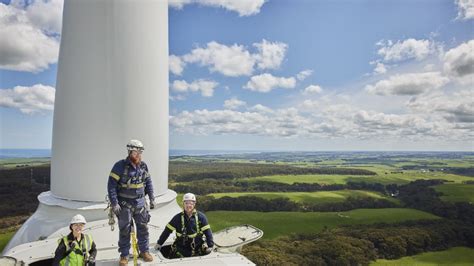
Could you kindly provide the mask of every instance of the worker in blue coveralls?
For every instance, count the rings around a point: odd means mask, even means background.
[[[148,195],[150,202],[150,209],[154,209],[155,205],[152,181],[146,163],[141,160],[141,155],[144,149],[142,142],[138,140],[130,140],[127,145],[128,157],[115,163],[110,173],[108,181],[108,195],[111,205],[112,210],[118,218],[119,232],[119,241],[118,243],[120,255],[120,260],[119,265],[124,266],[128,264],[128,260],[130,249],[130,237],[132,222],[132,218],[136,224],[139,252],[139,257],[148,262],[153,261],[153,257],[149,252],[149,235],[147,223],[149,222],[150,216],[146,206],[145,196]]]
[[[166,226],[154,248],[159,251],[166,240],[173,231],[176,231],[176,238],[171,248],[169,256],[171,258],[176,258],[196,256],[207,255],[211,252],[214,245],[212,233],[206,217],[203,213],[195,210],[196,200],[195,194],[187,193],[183,196],[183,212],[176,214]],[[205,241],[204,243],[203,236],[205,236]]]

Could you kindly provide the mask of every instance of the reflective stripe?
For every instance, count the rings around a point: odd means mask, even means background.
[[[202,232],[203,231],[210,229],[210,225],[209,224],[201,228]]]
[[[119,176],[116,174],[112,172],[111,172],[109,176],[116,180],[117,181],[121,180],[120,179],[120,176]]]
[[[121,184],[119,185],[123,188],[140,188],[144,187],[144,184],[142,183],[138,184]]]
[[[166,226],[166,227],[172,231],[175,231],[176,230],[175,227],[172,226],[172,225],[168,223]]]
[[[194,214],[196,225],[196,233],[189,235],[187,233],[187,237],[190,238],[195,238],[198,234],[202,233],[202,230],[204,229],[200,229],[198,216],[198,212],[195,210],[194,209]],[[184,210],[181,214],[181,223],[182,227],[181,231],[184,232],[186,228],[184,221],[184,214],[185,216]],[[176,233],[177,237],[181,237],[183,234],[176,231]],[[207,229],[211,228],[208,226],[210,225],[206,225],[210,228],[207,228]]]

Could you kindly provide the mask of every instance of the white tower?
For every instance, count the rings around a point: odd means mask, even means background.
[[[65,0],[63,15],[63,24],[59,57],[54,115],[51,169],[51,191],[43,193],[38,197],[40,202],[37,210],[16,234],[4,251],[21,244],[48,237],[60,228],[66,226],[74,214],[81,213],[90,221],[104,220],[108,215],[104,212],[107,180],[113,164],[127,155],[125,145],[132,138],[141,140],[145,144],[144,161],[148,164],[153,181],[158,208],[154,210],[164,221],[180,210],[175,202],[176,193],[168,189],[168,11],[167,0]],[[116,230],[112,237],[118,238]]]

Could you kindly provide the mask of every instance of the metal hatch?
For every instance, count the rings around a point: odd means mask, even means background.
[[[263,231],[251,225],[245,224],[243,225],[239,225],[226,228],[215,233],[213,233],[214,242],[219,252],[240,252],[242,246],[250,243],[255,241],[259,239],[263,236]]]

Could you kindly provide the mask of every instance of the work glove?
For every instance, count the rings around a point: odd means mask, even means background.
[[[154,209],[155,208],[155,204],[154,200],[150,200],[150,209]]]
[[[121,211],[121,208],[119,204],[114,204],[116,205],[112,205],[112,210],[116,216],[119,216]]]
[[[154,247],[156,249],[154,250],[160,251],[161,249],[161,245],[157,243]]]
[[[95,258],[89,258],[86,264],[88,266],[95,266]]]
[[[205,246],[203,246],[203,253],[206,255],[210,254],[212,252],[212,248]]]

